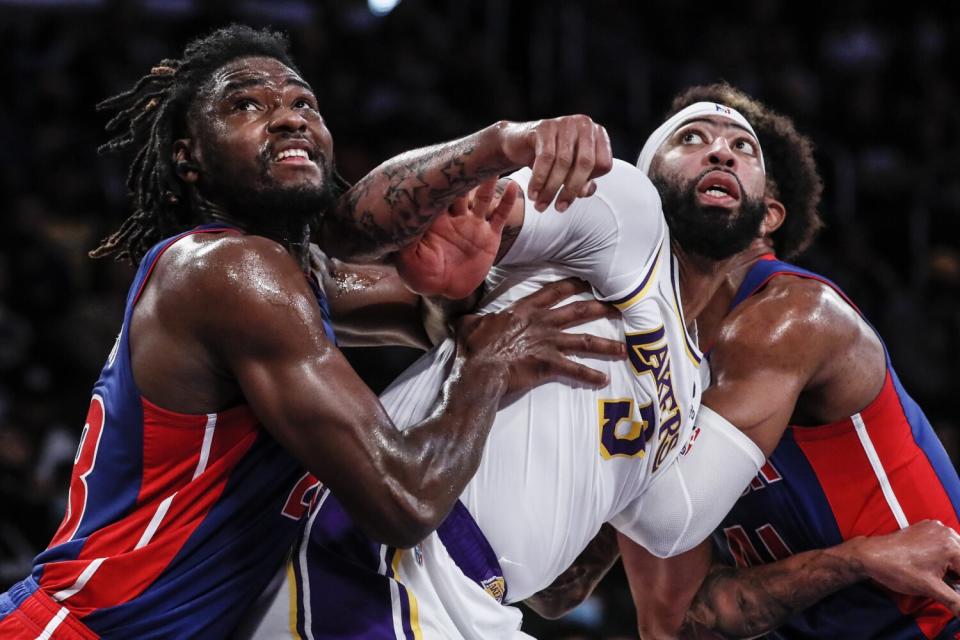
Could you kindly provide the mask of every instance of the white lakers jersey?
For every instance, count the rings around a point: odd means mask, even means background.
[[[581,359],[586,365],[608,373],[610,383],[601,390],[549,382],[517,398],[507,398],[498,413],[478,471],[461,498],[498,557],[508,589],[507,600],[517,602],[548,586],[579,554],[604,522],[610,521],[626,535],[643,513],[637,502],[652,480],[676,457],[689,434],[702,392],[700,352],[686,331],[679,296],[678,275],[658,194],[646,176],[630,164],[616,161],[611,172],[598,180],[596,195],[576,200],[564,214],[551,208],[540,214],[527,202],[522,230],[508,254],[487,278],[490,291],[483,304],[483,312],[496,312],[548,282],[574,275],[589,281],[597,298],[614,303],[622,312],[622,320],[598,320],[572,330],[627,341],[628,361]],[[451,340],[432,350],[408,370],[381,396],[384,406],[399,427],[408,428],[430,413],[454,354]],[[523,170],[511,176],[525,189],[531,171]]]

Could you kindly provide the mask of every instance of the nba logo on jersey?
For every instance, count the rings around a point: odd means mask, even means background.
[[[502,603],[505,593],[505,581],[503,577],[499,576],[495,576],[481,581],[481,585],[485,591],[499,603]]]
[[[688,440],[682,448],[679,455],[684,457],[692,449],[695,442],[701,431],[700,427],[696,426],[695,425]]]
[[[415,560],[418,566],[423,566],[423,560],[422,543],[413,547],[413,552]]]

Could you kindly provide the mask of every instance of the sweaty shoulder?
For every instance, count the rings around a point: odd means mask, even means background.
[[[860,320],[858,313],[831,287],[817,280],[789,275],[780,275],[775,277],[761,290],[743,301],[724,321],[718,340],[718,346],[724,343],[736,342],[754,349],[765,349],[800,339],[809,348],[813,339],[820,337],[833,340],[858,331]]]
[[[306,279],[293,258],[279,243],[261,236],[228,234],[210,235],[205,234],[186,237],[169,249],[157,264],[154,285],[160,297],[197,320],[195,325],[217,331],[230,327],[253,329],[278,313],[287,317],[292,313],[305,319],[314,317],[316,304]],[[267,323],[258,326],[263,330]]]
[[[794,386],[796,392],[818,388],[840,380],[857,378],[864,388],[854,390],[840,413],[857,408],[872,398],[882,380],[884,353],[879,339],[854,308],[827,284],[811,279],[781,274],[772,279],[766,287],[740,304],[725,320],[711,354],[711,370],[719,384],[726,377],[747,379],[759,376],[772,380],[782,375],[781,386]]]
[[[878,336],[853,307],[830,286],[817,280],[779,274],[766,287],[740,304],[725,320],[709,357],[714,381],[713,392],[704,393],[704,402],[742,429],[763,422],[758,416],[777,415],[775,422],[780,428],[787,423],[809,425],[830,423],[861,410],[875,398],[881,387],[886,373],[884,350]],[[742,401],[744,397],[761,399],[762,410],[751,412],[750,403]],[[773,444],[778,440],[780,431],[775,430]]]

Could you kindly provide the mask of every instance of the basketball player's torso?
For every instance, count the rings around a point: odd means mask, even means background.
[[[96,384],[72,475],[68,512],[49,548],[37,557],[31,579],[39,590],[69,610],[97,634],[108,637],[225,637],[240,614],[237,610],[255,599],[284,557],[303,511],[300,495],[291,503],[290,495],[309,478],[290,455],[263,431],[249,407],[241,404],[191,413],[173,410],[149,399],[139,386],[141,369],[134,370],[131,329],[136,307],[143,295],[153,296],[148,281],[166,250],[193,235],[223,235],[227,229],[210,225],[159,243],[146,255],[130,290],[121,332]],[[181,343],[172,342],[166,346],[173,359],[194,357],[180,350]],[[163,296],[153,298],[147,310],[162,318]]]
[[[569,565],[602,525],[638,496],[678,452],[691,429],[703,387],[697,347],[686,332],[680,308],[673,257],[669,253],[657,256],[642,295],[623,301],[623,319],[595,321],[574,330],[627,341],[628,362],[583,359],[584,363],[607,373],[611,382],[600,390],[557,383],[544,385],[500,408],[478,471],[461,498],[498,555],[512,601],[523,599],[546,586]],[[515,266],[492,273],[493,293],[483,310],[494,312],[545,283],[568,275],[563,268],[524,268]]]
[[[743,567],[776,561],[795,553],[833,546],[855,536],[887,533],[925,518],[937,518],[957,528],[957,506],[960,502],[960,482],[923,414],[902,388],[873,330],[857,313],[855,334],[824,374],[826,384],[813,385],[800,396],[792,422],[774,452],[715,534],[715,540],[727,560]],[[894,638],[935,637],[951,624],[944,609],[923,601],[890,594],[864,583],[840,591],[789,621],[779,633],[788,638]],[[781,289],[802,283],[827,288],[840,297],[844,295],[829,281],[782,263],[758,265],[752,273],[756,282],[744,284],[749,291],[740,291],[743,313],[756,301],[746,298],[769,282]],[[842,376],[857,377],[844,389]],[[775,290],[759,292],[756,297],[777,294]]]

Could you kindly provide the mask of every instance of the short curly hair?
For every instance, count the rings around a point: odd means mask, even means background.
[[[694,103],[703,101],[719,103],[737,110],[752,124],[761,146],[767,171],[767,192],[784,205],[787,214],[783,224],[770,235],[778,256],[787,259],[794,258],[808,248],[824,224],[818,212],[823,186],[813,155],[814,146],[811,140],[797,131],[792,120],[780,114],[726,82],[689,87],[673,99],[667,118]]]

